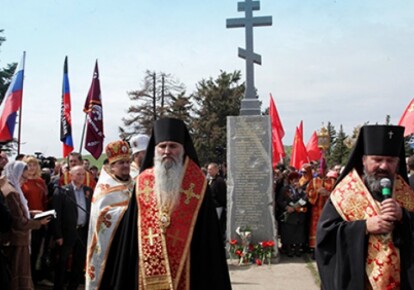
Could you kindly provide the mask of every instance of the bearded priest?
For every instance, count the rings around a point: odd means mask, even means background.
[[[198,158],[188,131],[183,121],[166,117],[155,122],[140,173],[136,180],[136,185],[127,210],[113,240],[107,261],[100,289],[190,289],[195,290],[220,289],[231,289],[231,286],[223,241],[214,204],[204,175],[199,166]]]
[[[414,215],[414,193],[408,183],[406,168],[403,135],[405,127],[385,125],[368,125],[361,128],[357,141],[348,161],[331,194],[322,212],[317,228],[317,241],[315,255],[321,279],[322,289],[328,290],[341,289],[357,290],[372,289],[414,289],[414,248],[413,237]]]

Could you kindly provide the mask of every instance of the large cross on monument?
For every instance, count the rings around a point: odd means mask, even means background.
[[[246,49],[238,48],[238,56],[246,60],[246,83],[245,96],[242,101],[240,115],[260,115],[260,102],[257,98],[254,83],[254,63],[261,65],[261,55],[254,53],[253,46],[253,26],[272,26],[272,16],[253,17],[253,11],[260,10],[260,1],[245,0],[244,2],[238,2],[238,11],[245,11],[245,18],[239,18],[227,19],[226,26],[228,28],[236,28],[245,27]]]

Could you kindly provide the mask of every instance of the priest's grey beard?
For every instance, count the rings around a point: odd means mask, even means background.
[[[382,188],[380,184],[380,181],[383,177],[380,178],[375,175],[375,172],[370,174],[368,174],[364,169],[364,175],[363,179],[365,184],[371,193],[373,195],[374,199],[382,201],[383,199],[382,192]],[[393,182],[393,178],[389,177],[388,177],[391,181],[391,183]],[[391,188],[392,188],[392,184],[391,184]]]
[[[183,170],[183,159],[184,153],[183,150],[178,158],[174,158],[174,160],[168,159],[163,160],[161,155],[159,155],[155,152],[154,162],[155,190],[156,196],[160,206],[161,206],[161,209],[165,208],[172,211],[179,201],[182,178]]]

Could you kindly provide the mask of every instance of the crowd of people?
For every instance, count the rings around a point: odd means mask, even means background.
[[[280,239],[280,251],[289,257],[300,256],[305,253],[310,253],[313,260],[316,238],[316,228],[321,212],[340,173],[342,167],[339,165],[335,165],[328,170],[324,157],[320,161],[303,164],[299,170],[293,167],[278,166],[274,173],[275,203],[275,216],[278,223],[278,232]]]
[[[35,285],[45,285],[57,290],[65,289],[74,290],[82,283],[88,289],[231,289],[225,250],[227,209],[226,165],[213,162],[200,166],[198,157],[185,124],[177,119],[166,118],[155,121],[151,136],[141,135],[135,136],[129,141],[115,140],[104,148],[107,157],[101,169],[93,166],[78,153],[73,152],[63,161],[22,154],[10,161],[4,152],[0,152],[0,286],[4,290],[34,289]],[[298,169],[281,165],[274,171],[275,214],[280,236],[281,253],[289,257],[300,256],[307,251],[316,260],[321,279],[322,289],[413,289],[414,285],[412,265],[414,249],[413,231],[414,225],[414,156],[405,159],[402,126],[363,126],[347,164],[343,166],[337,164],[329,168],[323,158],[318,162],[304,164]],[[384,198],[384,188],[388,188],[391,198]],[[383,178],[388,178],[390,185],[383,185]]]
[[[0,169],[2,173],[0,185],[0,285],[4,290],[35,289],[36,285],[58,289],[74,290],[84,283],[86,289],[136,289],[144,283],[152,283],[153,277],[140,272],[140,280],[133,279],[138,275],[138,264],[144,268],[148,263],[141,261],[145,255],[138,255],[138,240],[141,247],[166,246],[164,254],[169,255],[170,265],[162,270],[166,272],[164,284],[172,283],[174,288],[191,283],[193,289],[231,289],[224,249],[226,210],[226,184],[221,165],[212,162],[200,168],[198,158],[184,122],[174,119],[164,119],[154,123],[153,136],[140,134],[131,138],[128,142],[120,140],[109,143],[104,150],[107,158],[101,168],[92,165],[77,152],[73,152],[60,162],[55,158],[20,154],[12,161],[4,152],[0,152]],[[137,220],[138,207],[144,206],[138,198],[149,194],[148,181],[153,187],[152,210],[145,215],[140,214]],[[154,225],[140,224],[141,220],[154,216],[154,211],[159,211],[169,222],[159,227]],[[215,264],[217,268],[214,275],[215,279],[203,278],[206,267]],[[184,189],[195,196],[180,200],[176,195]],[[53,210],[51,215],[41,218],[34,216]],[[148,258],[155,259],[151,253]],[[115,267],[105,265],[123,265]],[[139,231],[142,235],[137,239]],[[148,238],[152,242],[147,245]],[[194,175],[199,170],[199,176]]]

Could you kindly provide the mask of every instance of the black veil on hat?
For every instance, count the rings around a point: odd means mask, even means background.
[[[190,135],[185,123],[181,120],[173,118],[163,118],[154,122],[152,133],[148,144],[146,152],[140,171],[153,167],[154,163],[155,147],[158,143],[166,141],[171,141],[179,143],[184,146],[184,156],[187,156],[191,159],[199,166],[198,158]]]
[[[388,156],[399,157],[399,165],[397,172],[407,183],[408,181],[405,157],[404,135],[404,127],[391,125],[366,125],[361,128],[357,140],[351,153],[348,162],[336,183],[337,185],[352,169],[356,169],[359,174],[363,175],[363,166],[362,159],[364,155],[369,155]]]

